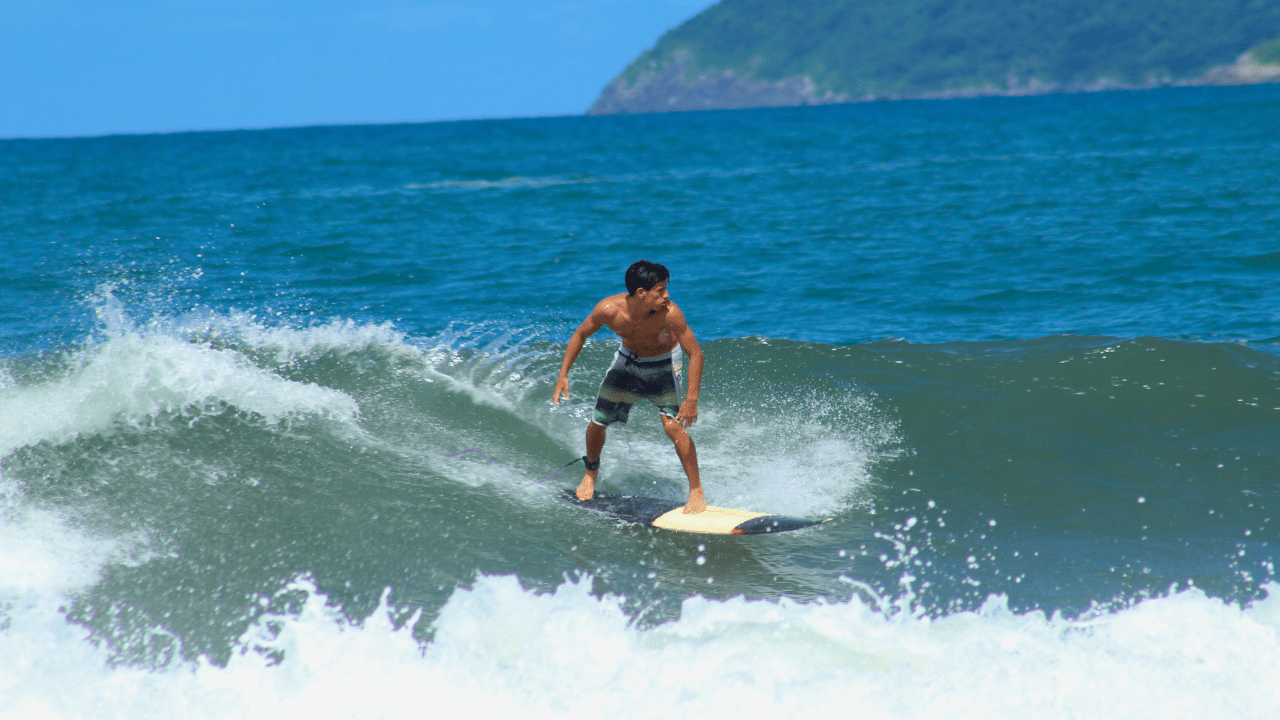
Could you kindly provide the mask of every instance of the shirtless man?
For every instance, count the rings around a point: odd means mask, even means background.
[[[592,419],[586,431],[586,472],[576,492],[580,501],[592,498],[607,426],[616,423],[625,424],[632,404],[641,399],[648,399],[658,407],[666,434],[672,440],[689,482],[690,494],[683,513],[696,514],[707,508],[700,480],[695,446],[685,429],[697,421],[697,404],[704,359],[698,343],[679,308],[669,300],[667,289],[669,274],[664,266],[641,259],[630,266],[625,275],[628,293],[614,295],[601,300],[573,335],[568,345],[553,395],[553,406],[568,395],[568,373],[588,338],[606,325],[623,340],[601,386]],[[677,345],[689,356],[689,386],[684,402],[679,405],[680,367],[674,351]]]

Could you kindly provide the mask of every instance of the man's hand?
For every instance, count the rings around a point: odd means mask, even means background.
[[[698,415],[697,403],[696,399],[691,398],[687,398],[682,404],[675,418],[676,422],[687,428],[696,423]]]
[[[554,390],[552,404],[553,406],[557,405],[561,398],[567,399],[569,395],[568,388],[568,381],[566,376],[561,375],[558,379]]]

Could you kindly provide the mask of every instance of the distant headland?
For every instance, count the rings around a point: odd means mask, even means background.
[[[641,54],[606,87],[587,113],[597,115],[828,104],[891,99],[1008,96],[1181,85],[1225,85],[1280,82],[1280,0],[1132,0],[1126,4],[1103,0],[874,0],[723,0],[661,37],[653,48]]]

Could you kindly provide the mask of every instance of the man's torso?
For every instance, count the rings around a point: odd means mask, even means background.
[[[624,347],[642,357],[650,357],[664,354],[678,345],[676,334],[675,321],[682,316],[679,311],[672,302],[665,308],[658,310],[651,315],[646,314],[634,318],[626,300],[627,294],[620,294],[606,298],[606,325],[621,338]]]

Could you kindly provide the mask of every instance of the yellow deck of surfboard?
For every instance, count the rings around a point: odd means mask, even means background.
[[[653,526],[663,529],[716,534],[730,534],[735,527],[748,520],[766,515],[764,513],[708,506],[705,511],[697,514],[685,514],[682,507],[678,507],[660,516],[652,522]]]

